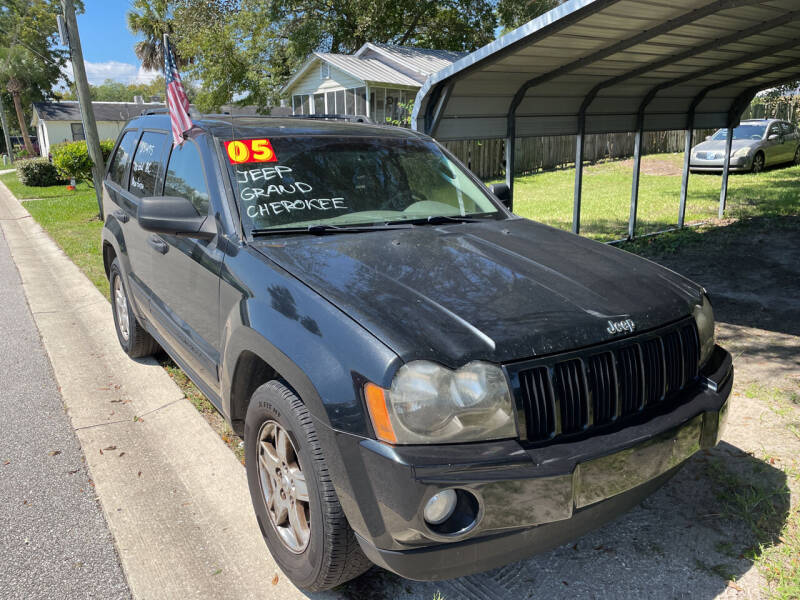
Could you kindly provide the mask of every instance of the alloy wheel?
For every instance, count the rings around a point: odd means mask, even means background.
[[[258,460],[259,477],[262,495],[273,526],[287,549],[296,554],[302,553],[308,545],[310,538],[310,525],[309,498],[305,475],[301,468],[297,452],[286,430],[274,420],[268,420],[261,427],[258,437]]]
[[[763,155],[759,153],[754,157],[753,161],[752,172],[755,173],[759,173],[763,171],[764,167],[764,159]]]
[[[120,334],[125,341],[129,340],[130,330],[129,313],[128,311],[127,300],[120,276],[116,275],[114,279],[113,291],[114,295],[117,323]]]

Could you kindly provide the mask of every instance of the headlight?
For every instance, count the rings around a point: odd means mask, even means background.
[[[395,376],[390,389],[386,390],[370,383],[365,386],[365,394],[371,418],[378,438],[392,443],[407,444],[426,444],[476,441],[516,437],[517,432],[511,395],[503,370],[492,364],[476,361],[454,371],[429,361],[414,361],[402,366]]]
[[[704,365],[713,352],[715,344],[714,323],[713,309],[707,295],[703,292],[701,303],[694,308],[693,315],[696,322],[700,346],[700,366]]]
[[[731,156],[733,158],[738,158],[743,157],[748,155],[752,148],[748,147],[743,147],[733,152]]]

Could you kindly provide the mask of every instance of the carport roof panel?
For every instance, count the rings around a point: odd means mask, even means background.
[[[583,106],[587,131],[598,133],[635,129],[641,121],[645,129],[686,129],[690,112],[695,113],[695,127],[716,127],[735,122],[756,92],[800,73],[800,0],[571,0],[432,75],[419,91],[412,120],[413,126],[442,140],[507,137],[510,132],[520,136],[575,134]]]

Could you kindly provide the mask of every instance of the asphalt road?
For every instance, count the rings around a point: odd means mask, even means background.
[[[107,524],[96,499],[83,454],[64,408],[50,364],[28,306],[16,267],[10,256],[5,237],[0,229],[0,599],[77,599],[92,598],[105,599],[131,598]]]

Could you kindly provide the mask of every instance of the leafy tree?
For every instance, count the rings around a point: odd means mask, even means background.
[[[27,152],[33,155],[33,147],[28,134],[24,106],[29,106],[32,102],[52,97],[52,87],[62,78],[62,70],[66,62],[66,52],[56,47],[56,16],[61,10],[59,0],[4,0],[0,9],[0,85],[10,94],[15,110],[19,126]],[[82,2],[77,2],[76,10],[82,10]]]
[[[196,101],[201,110],[215,109],[240,94],[246,95],[244,102],[266,108],[278,102],[281,87],[313,51],[351,53],[368,41],[455,50],[471,51],[493,40],[496,21],[493,0],[399,0],[389,3],[379,3],[363,0],[176,0],[173,24],[180,54],[192,58],[186,73],[202,84]]]
[[[500,25],[504,26],[504,33],[516,28],[564,3],[567,0],[529,0],[525,1],[515,0],[498,0],[497,5],[497,13]]]
[[[135,96],[143,96],[146,101],[153,96],[159,96],[163,102],[165,98],[165,81],[163,76],[157,76],[152,82],[145,84],[126,84],[109,79],[98,85],[89,85],[91,98],[96,101],[132,102]],[[62,94],[62,100],[77,100],[77,95],[73,85],[70,90]],[[185,84],[186,94],[192,102],[197,92],[192,85]]]

